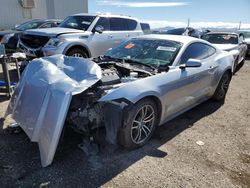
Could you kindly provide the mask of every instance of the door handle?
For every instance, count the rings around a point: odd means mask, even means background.
[[[214,66],[211,66],[207,69],[211,70],[215,68]]]
[[[113,35],[109,35],[109,38],[113,38]]]

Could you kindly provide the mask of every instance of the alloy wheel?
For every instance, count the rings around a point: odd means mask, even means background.
[[[220,91],[219,90],[219,94],[222,98],[226,93],[227,91],[229,86],[230,80],[228,75],[226,75],[222,78],[221,82]]]
[[[132,141],[136,144],[140,144],[142,143],[150,137],[152,133],[155,121],[156,115],[154,108],[150,105],[144,105],[138,110],[132,123],[131,130],[131,137]]]

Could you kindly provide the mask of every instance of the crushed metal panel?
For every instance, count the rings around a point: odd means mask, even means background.
[[[71,102],[72,96],[81,93],[93,85],[101,79],[101,68],[95,63],[89,60],[77,58],[68,57],[61,55],[51,56],[51,57],[36,59],[31,62],[27,67],[14,93],[5,115],[12,114],[13,118],[17,121],[25,132],[33,142],[38,142],[41,158],[41,162],[43,167],[50,165],[52,162],[67,114],[69,106]]]

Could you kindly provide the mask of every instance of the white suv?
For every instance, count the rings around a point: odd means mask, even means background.
[[[143,32],[140,24],[137,19],[125,16],[119,16],[104,14],[78,14],[67,17],[57,28],[38,29],[29,30],[20,35],[18,46],[21,50],[25,52],[27,56],[34,57],[48,56],[56,54],[64,54],[69,56],[82,57],[96,57],[105,53],[108,49],[113,47],[124,41],[136,36],[143,35]]]

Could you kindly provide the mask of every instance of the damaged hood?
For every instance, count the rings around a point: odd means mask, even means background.
[[[78,33],[83,33],[86,31],[75,29],[67,28],[57,27],[53,27],[55,28],[50,28],[34,29],[25,31],[24,34],[35,35],[44,36],[55,37],[59,35],[65,34]]]
[[[5,115],[11,114],[15,120],[21,127],[33,142],[38,142],[40,153],[42,166],[44,167],[51,164],[54,156],[61,133],[72,97],[74,95],[81,93],[99,81],[102,77],[101,68],[95,63],[87,59],[68,57],[61,55],[51,56],[51,57],[36,59],[31,62],[26,68],[18,85],[15,90]]]

